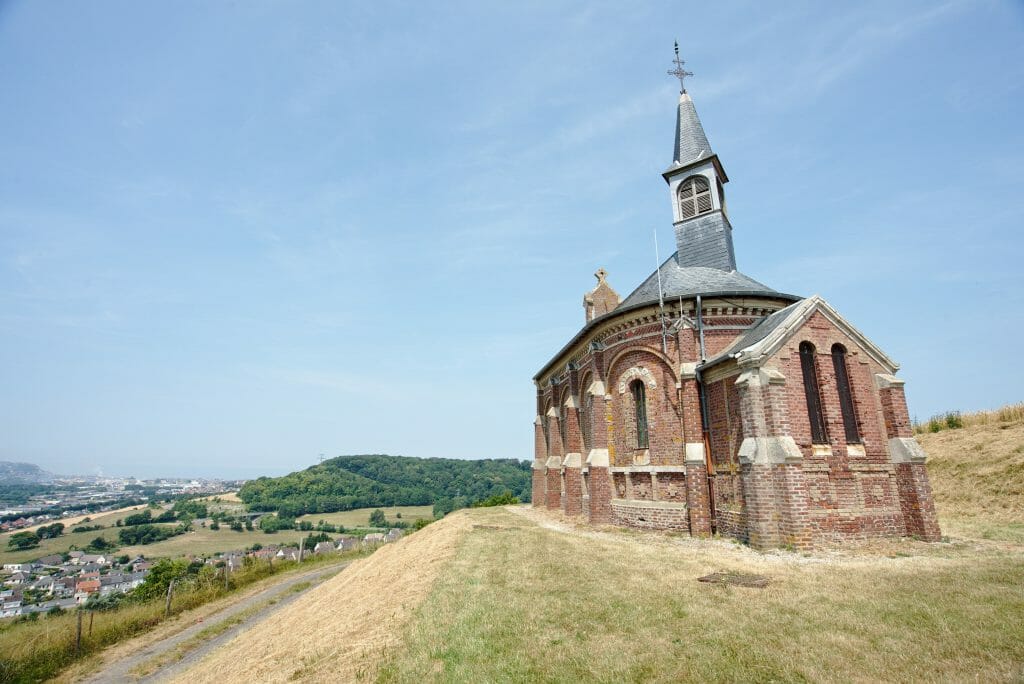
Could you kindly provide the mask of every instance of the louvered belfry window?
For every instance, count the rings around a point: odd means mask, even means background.
[[[644,383],[640,380],[635,380],[631,385],[631,391],[634,403],[634,410],[636,427],[637,449],[646,449],[649,445],[647,416],[646,405],[646,391]]]
[[[815,352],[814,346],[808,342],[802,342],[799,347],[800,358],[807,406],[813,444],[827,444],[827,436],[821,404],[819,386],[816,369]]]
[[[709,184],[706,178],[702,176],[693,176],[683,181],[679,188],[680,216],[685,219],[708,212],[712,210],[712,201]]]
[[[846,350],[840,343],[832,346],[832,357],[844,426],[847,444],[860,444],[860,438],[848,374],[848,369],[846,359]]]

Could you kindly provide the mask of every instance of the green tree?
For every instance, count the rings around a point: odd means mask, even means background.
[[[180,580],[187,576],[190,562],[186,559],[161,559],[152,566],[141,585],[134,590],[134,595],[138,598],[144,600],[156,598],[166,595],[170,582]]]
[[[369,515],[369,523],[371,527],[387,527],[387,522],[384,511],[380,509],[376,509]]]
[[[101,536],[95,538],[87,545],[86,549],[93,552],[102,552],[116,548],[117,545]]]
[[[15,550],[24,550],[38,547],[40,539],[35,532],[27,531],[14,533],[8,540],[8,547]]]
[[[62,523],[57,522],[47,526],[40,527],[36,532],[37,536],[40,540],[52,538],[55,538],[63,534],[65,527],[66,526]]]
[[[510,492],[506,491],[501,493],[493,495],[485,499],[478,500],[472,504],[472,507],[489,507],[516,504],[520,503],[519,499]]]

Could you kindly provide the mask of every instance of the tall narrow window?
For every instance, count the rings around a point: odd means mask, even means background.
[[[591,439],[591,425],[593,405],[593,397],[588,391],[584,397],[582,415],[580,416],[581,436],[583,441],[584,449],[588,451],[592,448]]]
[[[812,444],[827,444],[827,437],[821,404],[819,386],[817,377],[814,345],[808,342],[801,342],[799,349],[806,400],[811,430]]]
[[[636,425],[637,449],[645,449],[649,447],[648,432],[648,427],[646,405],[646,389],[644,383],[640,380],[635,380],[631,385],[631,391],[634,403],[634,412]]]
[[[563,401],[559,408],[559,432],[561,440],[563,446],[563,450],[567,449],[567,416],[568,412]]]
[[[832,357],[844,426],[847,444],[857,444],[861,441],[858,429],[856,415],[849,381],[846,357],[847,351],[840,343],[832,346]]]
[[[544,413],[542,416],[542,422],[543,434],[545,442],[545,450],[547,455],[551,455],[550,430],[550,423],[547,411],[548,411],[551,405],[546,405]]]
[[[693,176],[681,182],[678,192],[681,218],[689,218],[712,210],[712,202],[709,184],[706,178],[702,176]]]

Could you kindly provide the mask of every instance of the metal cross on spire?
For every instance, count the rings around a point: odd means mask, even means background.
[[[680,94],[686,93],[684,79],[688,76],[693,76],[694,74],[688,71],[683,68],[685,61],[680,59],[678,42],[674,41],[675,57],[673,63],[675,64],[675,68],[666,72],[670,75],[677,77],[680,82]]]

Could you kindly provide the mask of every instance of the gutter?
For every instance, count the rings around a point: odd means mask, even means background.
[[[583,339],[599,325],[623,314],[656,304],[658,300],[654,300],[637,303],[624,308],[621,305],[612,311],[590,321],[573,336],[532,378],[536,383],[542,375],[546,373],[574,346]],[[715,291],[704,293],[695,293],[679,297],[686,301],[695,301],[698,296],[715,298],[716,297],[753,297],[799,301],[805,298],[783,293],[763,291]]]

